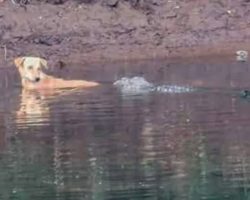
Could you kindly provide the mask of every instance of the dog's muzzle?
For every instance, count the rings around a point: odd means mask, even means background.
[[[30,82],[35,83],[39,82],[41,79],[39,77],[35,78],[35,80],[30,79],[30,78],[24,76],[23,78],[22,76],[23,79]]]

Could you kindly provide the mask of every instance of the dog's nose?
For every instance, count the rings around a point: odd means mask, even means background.
[[[34,80],[37,82],[41,81],[40,80],[40,78],[38,77]]]

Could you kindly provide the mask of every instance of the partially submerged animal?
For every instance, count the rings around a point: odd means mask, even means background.
[[[19,71],[21,78],[22,87],[26,89],[55,89],[76,88],[83,88],[94,87],[99,85],[99,83],[91,81],[79,80],[66,80],[48,75],[42,70],[47,67],[47,61],[41,58],[37,57],[19,57],[14,60],[14,62]]]
[[[137,77],[128,78],[130,77],[124,77],[114,82],[113,85],[120,89],[123,93],[130,93],[134,94],[145,93],[153,92],[168,93],[187,93],[195,91],[195,89],[191,87],[182,86],[172,85],[155,85],[152,83],[148,82],[145,78],[135,76]]]
[[[121,89],[122,92],[129,93],[145,93],[150,92],[155,90],[155,86],[151,83],[146,80],[142,77],[133,77],[131,78],[125,77],[122,78],[114,82],[113,85]]]
[[[243,90],[243,92],[242,90],[240,94],[241,96],[241,97],[245,98],[249,98],[250,96],[250,91],[248,90]]]

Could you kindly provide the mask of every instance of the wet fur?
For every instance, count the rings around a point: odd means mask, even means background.
[[[85,88],[94,87],[99,85],[99,83],[90,81],[80,80],[66,80],[47,75],[43,72],[43,68],[47,68],[47,61],[41,58],[35,57],[19,57],[14,60],[14,62],[19,71],[21,78],[22,87],[26,89],[55,89],[76,88]]]

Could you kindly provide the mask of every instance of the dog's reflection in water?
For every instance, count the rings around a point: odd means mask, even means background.
[[[21,97],[20,106],[19,110],[16,113],[16,122],[19,127],[26,127],[33,126],[46,125],[49,121],[50,114],[49,103],[57,96],[60,91],[52,90],[27,90],[23,89],[21,93]]]

